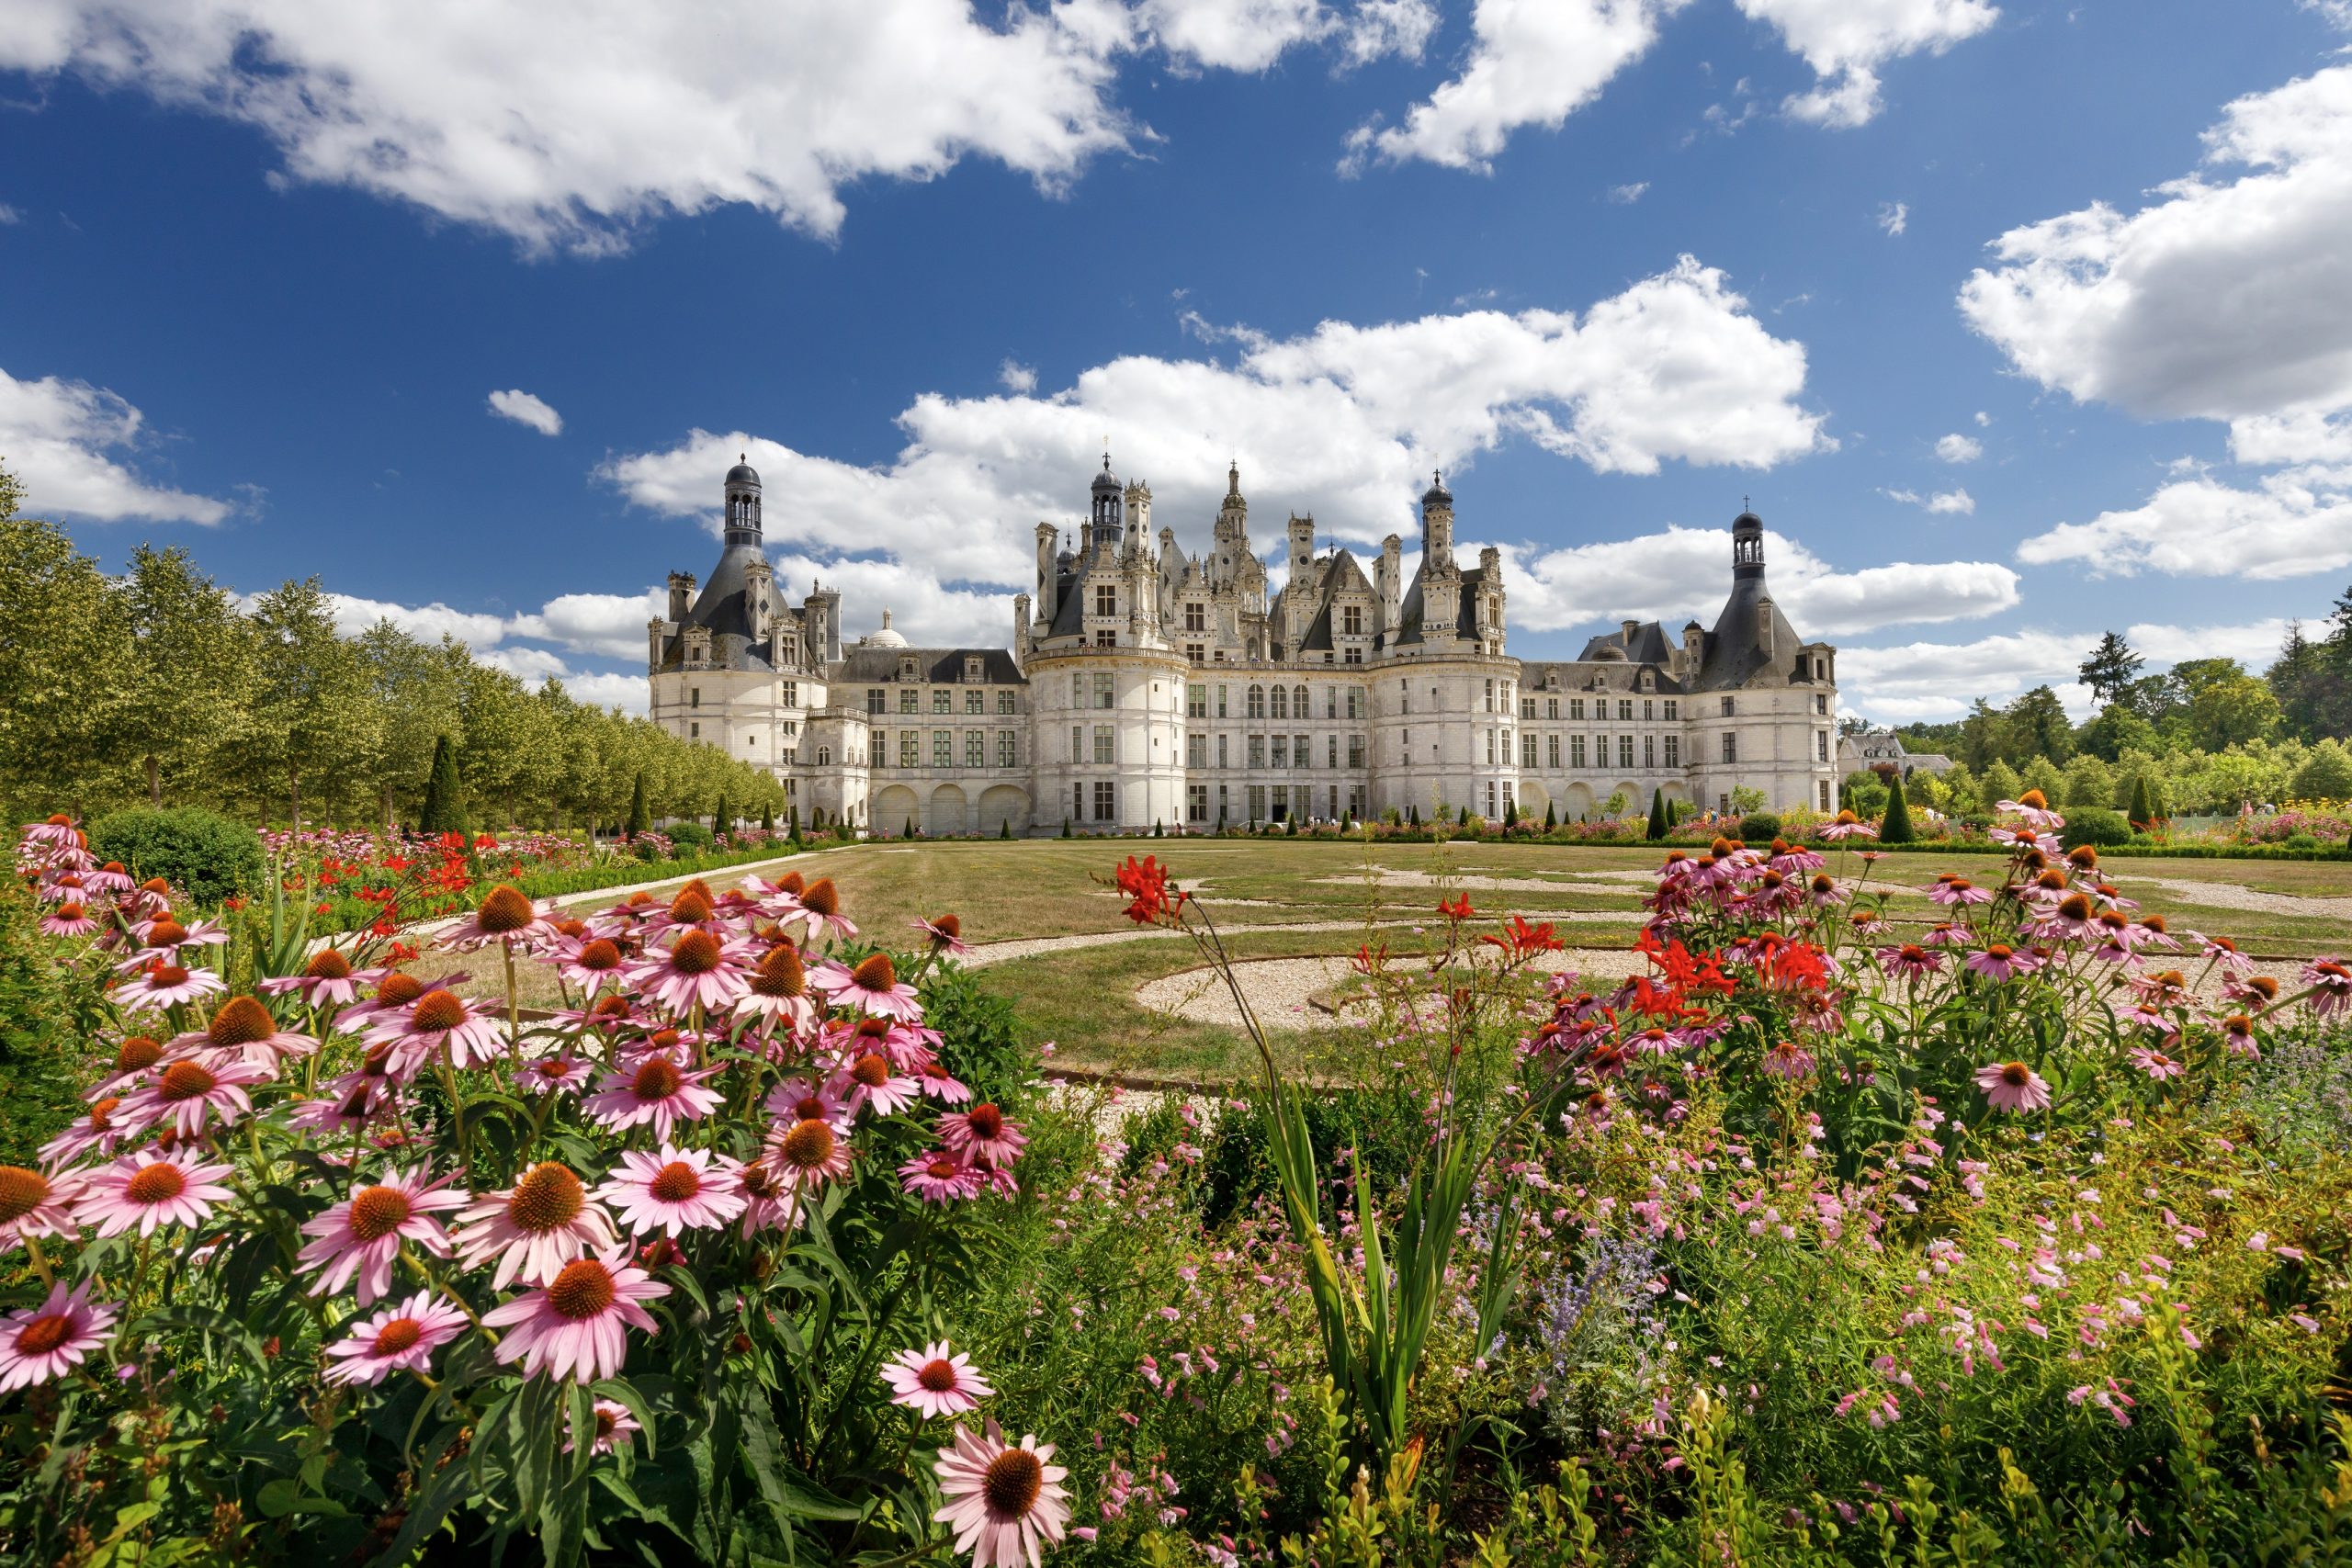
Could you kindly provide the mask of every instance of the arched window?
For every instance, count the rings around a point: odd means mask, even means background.
[[[1277,684],[1272,688],[1272,717],[1279,719],[1289,717],[1288,692],[1286,688]]]
[[[1310,716],[1309,697],[1307,688],[1302,684],[1294,689],[1294,710],[1297,716],[1303,718]]]
[[[1253,684],[1247,689],[1247,717],[1262,719],[1265,716],[1265,692],[1263,686]]]

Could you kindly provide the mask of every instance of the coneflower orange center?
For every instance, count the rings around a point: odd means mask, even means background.
[[[51,1185],[40,1172],[26,1168],[0,1165],[0,1224],[11,1223],[30,1213],[48,1199]]]
[[[91,1132],[104,1132],[109,1127],[111,1111],[120,1104],[120,1098],[109,1096],[102,1099],[93,1104],[87,1125]]]
[[[806,885],[803,877],[796,871],[787,871],[783,877],[779,878],[775,886],[779,890],[797,896],[803,892]]]
[[[36,1317],[17,1334],[15,1347],[19,1355],[39,1356],[50,1354],[63,1345],[71,1335],[71,1321],[66,1314],[53,1313]]]
[[[412,1011],[414,1022],[419,1031],[438,1032],[455,1029],[466,1021],[467,1013],[464,1003],[447,989],[436,989],[419,997]]]
[[[892,1077],[891,1067],[887,1058],[878,1053],[868,1053],[857,1058],[851,1069],[851,1077],[867,1089],[876,1089],[887,1084]]]
[[[177,1166],[168,1161],[159,1161],[144,1166],[129,1179],[125,1185],[125,1196],[133,1202],[149,1205],[161,1203],[178,1197],[187,1187],[186,1177]]]
[[[959,918],[955,913],[946,913],[936,918],[932,923],[937,931],[952,939],[960,939],[961,930]]]
[[[2047,808],[2047,799],[2043,793],[2038,789],[2029,789],[2018,797],[2017,804],[2021,807],[2032,809],[2041,810]]]
[[[157,964],[149,970],[150,982],[155,987],[168,988],[187,984],[190,977],[190,971],[182,965],[168,964]]]
[[[670,953],[672,967],[678,973],[693,976],[707,974],[717,969],[721,963],[722,952],[718,940],[707,931],[695,928],[686,931],[674,942]]]
[[[363,1190],[352,1200],[348,1223],[351,1233],[363,1242],[372,1242],[392,1234],[410,1218],[413,1209],[410,1197],[399,1188],[377,1184]]]
[[[603,1263],[595,1258],[579,1258],[566,1265],[548,1288],[547,1300],[555,1312],[565,1318],[579,1321],[598,1316],[611,1307],[616,1296],[614,1277]]]
[[[595,1435],[596,1439],[602,1440],[610,1438],[616,1427],[616,1418],[610,1411],[598,1407],[594,1413]]]
[[[2245,987],[2268,1000],[2276,1000],[2278,989],[2278,983],[2273,976],[2256,976],[2248,978],[2245,983]]]
[[[422,981],[407,974],[396,973],[387,976],[377,988],[376,1000],[388,1006],[400,1006],[414,1000],[424,993],[425,987]]]
[[[306,977],[316,979],[345,979],[352,974],[352,967],[345,954],[338,950],[328,948],[316,953],[306,964],[303,973]]]
[[[921,1387],[932,1393],[947,1393],[956,1389],[958,1381],[955,1368],[947,1359],[935,1358],[921,1368],[917,1373],[916,1381]]]
[[[1917,963],[1924,962],[1927,956],[1923,949],[1916,944],[1905,944],[1901,947],[1899,956],[1904,962]]]
[[[852,980],[863,990],[887,992],[894,988],[897,983],[894,967],[888,953],[876,953],[858,964],[852,972]]]
[[[578,967],[595,972],[603,972],[616,969],[622,961],[618,946],[609,939],[599,938],[590,942],[582,948],[576,959]]]
[[[662,1167],[649,1184],[649,1191],[654,1197],[667,1202],[683,1202],[695,1197],[702,1189],[702,1177],[693,1165],[684,1161],[673,1161]]]
[[[2088,896],[2079,893],[2073,893],[2062,899],[2058,907],[2059,912],[2064,918],[2077,921],[2084,921],[2090,919],[2092,912],[2092,905]]]
[[[695,924],[709,919],[714,912],[710,898],[691,886],[679,893],[670,906],[669,913],[673,921],[685,924]]]
[[[2141,923],[2143,929],[2159,933],[2164,933],[2166,930],[2165,918],[2160,914],[2148,914],[2142,919]]]
[[[827,1119],[827,1108],[821,1097],[811,1095],[798,1100],[792,1108],[795,1119],[800,1121],[821,1120]]]
[[[408,1351],[419,1343],[423,1337],[422,1325],[413,1319],[403,1316],[392,1319],[379,1329],[371,1347],[373,1353],[379,1356],[393,1356]]]
[[[934,1179],[945,1181],[954,1179],[960,1168],[953,1159],[943,1156],[932,1159],[926,1168],[927,1174]]]
[[[532,924],[537,915],[531,900],[517,888],[502,884],[482,898],[476,918],[480,928],[487,933],[502,935],[523,930]]]
[[[54,912],[55,919],[70,922],[80,921],[85,914],[85,907],[78,902],[70,900],[59,904]]]
[[[152,947],[167,947],[175,946],[185,942],[187,934],[186,929],[174,919],[157,919],[149,925],[146,942]]]
[[[118,1073],[141,1070],[160,1059],[163,1048],[159,1043],[148,1036],[133,1035],[126,1038],[119,1048],[115,1067]]]
[[[780,1141],[779,1153],[785,1163],[803,1171],[812,1171],[824,1166],[833,1156],[836,1146],[835,1134],[828,1122],[819,1119],[799,1121]]]
[[[584,1192],[578,1177],[562,1165],[548,1161],[534,1168],[517,1183],[507,1203],[508,1217],[519,1229],[535,1234],[544,1234],[562,1228],[577,1217],[584,1206]]]
[[[675,1065],[663,1056],[649,1056],[639,1066],[631,1083],[631,1093],[642,1100],[663,1100],[674,1093],[681,1086],[683,1079]]]
[[[1005,1119],[1000,1107],[992,1102],[982,1101],[974,1105],[967,1114],[967,1121],[972,1131],[983,1139],[995,1140],[1004,1133]]]
[[[773,948],[763,957],[752,978],[752,987],[759,995],[786,998],[797,998],[804,994],[806,987],[805,969],[796,950],[787,946]]]
[[[277,1032],[276,1023],[265,1007],[252,997],[241,996],[228,999],[217,1009],[207,1027],[207,1037],[212,1046],[223,1049],[249,1044],[266,1040]]]
[[[141,885],[142,891],[160,897],[167,895],[170,890],[168,883],[164,877],[153,877],[147,880]]]
[[[218,1085],[219,1079],[210,1070],[195,1062],[183,1060],[172,1064],[164,1069],[160,1080],[161,1097],[167,1101],[175,1102],[201,1097],[209,1093]]]
[[[2022,1061],[2013,1061],[2004,1065],[2000,1075],[2003,1082],[2010,1087],[2022,1088],[2028,1085],[2032,1076],[2030,1068]]]
[[[820,917],[830,919],[839,914],[839,896],[837,888],[831,878],[820,878],[798,893],[803,908]]]
[[[999,1454],[989,1464],[983,1479],[982,1489],[991,1512],[1002,1517],[1024,1518],[1037,1501],[1043,1483],[1043,1466],[1033,1451],[1021,1448],[1011,1448]]]
[[[1984,951],[1988,956],[1997,961],[2007,961],[2014,955],[2011,948],[2004,944],[1988,944]]]
[[[1812,891],[1817,894],[1826,894],[1834,892],[1837,885],[1834,878],[1826,873],[1815,874],[1810,883]]]

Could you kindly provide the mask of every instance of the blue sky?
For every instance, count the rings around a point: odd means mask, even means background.
[[[1712,617],[1725,588],[1726,525],[1748,496],[1774,532],[1773,585],[1802,631],[1838,641],[1848,705],[1875,719],[1939,718],[2045,680],[2063,686],[2100,629],[2128,627],[2158,660],[2228,651],[2264,663],[2288,617],[2323,618],[2352,564],[2352,8],[2340,0],[2038,5],[1973,0],[1083,0],[1020,8],[936,0],[615,10],[562,36],[509,0],[319,7],[280,0],[18,0],[0,49],[0,459],[109,564],[141,541],[181,544],[241,591],[320,573],[356,626],[379,612],[634,707],[649,594],[669,569],[707,570],[719,474],[744,449],[766,476],[768,536],[786,580],[838,582],[853,633],[890,607],[918,641],[1002,643],[1038,519],[1074,520],[1102,439],[1188,548],[1204,540],[1227,457],[1238,457],[1261,550],[1295,510],[1351,547],[1413,531],[1412,498],[1442,463],[1465,540],[1507,550],[1515,653],[1557,658],[1622,615]]]

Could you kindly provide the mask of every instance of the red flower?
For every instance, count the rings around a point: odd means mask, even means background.
[[[1562,950],[1565,944],[1555,936],[1554,923],[1548,922],[1531,927],[1521,915],[1514,914],[1501,935],[1483,935],[1479,941],[1502,950],[1514,962],[1543,953]]]
[[[1180,917],[1182,904],[1192,896],[1178,889],[1170,878],[1169,870],[1153,856],[1145,856],[1140,862],[1131,855],[1116,869],[1115,880],[1118,890],[1131,900],[1125,913],[1138,924],[1173,924]]]
[[[1442,902],[1437,908],[1439,913],[1453,922],[1466,921],[1474,917],[1475,912],[1464,893],[1450,902]]]
[[[1368,944],[1360,947],[1357,953],[1351,961],[1351,966],[1356,972],[1368,976],[1374,974],[1378,968],[1385,966],[1387,955],[1385,944],[1384,941],[1375,949]]]

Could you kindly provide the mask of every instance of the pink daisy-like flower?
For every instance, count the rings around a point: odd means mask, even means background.
[[[962,938],[960,919],[950,912],[930,920],[919,919],[910,923],[913,929],[925,933],[934,953],[961,957],[968,953],[969,946]]]
[[[70,817],[60,812],[40,822],[26,824],[20,829],[20,838],[27,845],[42,845],[78,850],[85,841]]]
[[[133,979],[111,993],[114,1002],[126,1013],[159,1011],[223,991],[225,984],[218,975],[207,970],[158,961],[146,964]]]
[[[2184,936],[2199,944],[2200,955],[2210,961],[2224,974],[2233,977],[2252,974],[2255,963],[2229,939],[2204,935],[2199,932],[2187,931]]]
[[[1049,1463],[1057,1450],[1025,1434],[1018,1447],[1007,1445],[997,1423],[991,1419],[978,1437],[957,1426],[952,1446],[939,1453],[933,1464],[944,1502],[933,1518],[954,1529],[957,1551],[971,1551],[975,1568],[1040,1563],[1043,1545],[1062,1540],[1070,1514],[1065,1468]]]
[[[741,1163],[705,1149],[680,1150],[665,1141],[657,1153],[624,1151],[618,1167],[594,1195],[611,1205],[626,1227],[639,1236],[661,1230],[673,1236],[688,1229],[721,1227],[742,1212],[748,1201],[742,1190]]]
[[[103,1345],[119,1312],[111,1305],[92,1305],[87,1300],[91,1280],[69,1290],[63,1282],[54,1284],[40,1306],[15,1311],[0,1325],[0,1393],[51,1382],[64,1375]]]
[[[1940,966],[1942,956],[1939,953],[1932,953],[1917,944],[1905,943],[1878,948],[1874,953],[1883,968],[1890,975],[1907,979],[1917,978],[1936,972]]]
[[[1771,1076],[1788,1079],[1801,1078],[1811,1073],[1815,1066],[1815,1057],[1793,1041],[1783,1039],[1763,1052],[1760,1066],[1763,1071]]]
[[[53,1167],[66,1164],[93,1150],[102,1155],[110,1155],[126,1135],[137,1133],[138,1127],[125,1125],[115,1116],[122,1102],[119,1097],[108,1095],[93,1101],[89,1115],[69,1125],[39,1150],[41,1159]]]
[[[814,942],[828,937],[837,941],[855,938],[858,928],[840,912],[840,893],[831,879],[828,877],[808,884],[797,896],[797,908],[784,918],[787,920],[797,919],[807,925],[808,940]]]
[[[820,1084],[807,1077],[794,1077],[780,1084],[766,1095],[763,1107],[774,1118],[795,1120],[821,1119],[835,1122],[837,1131],[847,1132],[852,1119],[852,1111],[832,1086]]]
[[[1965,963],[1969,969],[1996,981],[2005,981],[2017,975],[2030,973],[2040,966],[2041,960],[2029,951],[1999,943],[1992,943],[1970,954]]]
[[[1027,1141],[1024,1134],[993,1102],[984,1101],[971,1106],[968,1111],[941,1115],[937,1125],[943,1143],[967,1160],[978,1156],[1001,1167],[1017,1161]]]
[[[311,954],[300,975],[265,979],[258,987],[270,995],[299,992],[306,1005],[312,1008],[345,1007],[356,1003],[361,989],[381,981],[390,971],[383,967],[355,968],[346,953],[329,945]]]
[[[434,1350],[464,1332],[469,1321],[462,1312],[427,1292],[420,1292],[354,1325],[350,1337],[326,1348],[325,1355],[335,1359],[322,1373],[327,1381],[343,1384],[379,1383],[394,1370],[426,1373]]]
[[[454,1238],[463,1266],[471,1269],[495,1257],[494,1289],[503,1289],[518,1277],[536,1283],[548,1280],[584,1252],[614,1247],[620,1240],[609,1213],[592,1198],[575,1173],[558,1162],[544,1162],[530,1168],[510,1190],[475,1200],[458,1217],[459,1227]]]
[[[592,1404],[593,1435],[590,1450],[595,1454],[610,1454],[618,1446],[628,1445],[642,1427],[627,1406],[616,1401],[598,1398]],[[568,1436],[562,1450],[570,1454],[576,1447],[576,1438]]]
[[[403,1241],[412,1241],[435,1257],[449,1257],[452,1246],[435,1212],[459,1207],[469,1201],[464,1193],[444,1190],[448,1179],[427,1183],[422,1168],[413,1173],[396,1169],[302,1224],[303,1233],[315,1238],[300,1249],[299,1265],[325,1269],[309,1292],[313,1295],[334,1294],[357,1277],[356,1303],[364,1309],[389,1291],[391,1269]]]
[[[472,951],[501,942],[529,949],[551,941],[556,935],[548,918],[554,908],[552,901],[535,903],[513,886],[500,885],[485,895],[473,913],[435,938],[438,946],[458,951]]]
[[[624,966],[627,959],[619,944],[609,937],[591,936],[584,939],[566,942],[558,953],[558,973],[566,983],[580,987],[585,995],[593,997],[602,990],[616,988],[625,984]]]
[[[919,1079],[899,1074],[887,1056],[878,1051],[868,1051],[855,1057],[842,1073],[835,1076],[831,1086],[853,1115],[869,1111],[881,1116],[893,1114],[914,1103],[920,1095]]]
[[[797,1226],[801,1216],[801,1204],[797,1190],[763,1162],[755,1161],[742,1167],[740,1177],[746,1204],[739,1234],[747,1239],[761,1231],[772,1229],[788,1230]]]
[[[962,1104],[970,1102],[974,1092],[934,1060],[921,1065],[916,1070],[923,1094],[944,1104]]]
[[[96,1236],[108,1237],[134,1229],[145,1237],[165,1224],[198,1225],[209,1216],[215,1203],[230,1200],[234,1194],[220,1182],[232,1175],[232,1168],[225,1163],[204,1164],[195,1150],[184,1147],[165,1152],[150,1147],[89,1174],[78,1217],[82,1223],[95,1224]]]
[[[307,1035],[284,1030],[262,1002],[251,995],[228,998],[217,1006],[204,1029],[175,1037],[167,1043],[166,1054],[174,1057],[201,1055],[212,1062],[243,1060],[273,1069],[288,1058],[309,1055],[318,1050],[318,1043]]]
[[[805,966],[798,951],[787,942],[769,949],[746,975],[746,989],[736,1004],[737,1016],[756,1015],[783,1022],[795,1032],[808,1027],[815,1020],[816,1010]]]
[[[2153,1080],[2159,1082],[2180,1076],[2186,1071],[2185,1065],[2152,1048],[2141,1047],[2131,1051],[2129,1055],[2132,1064]]]
[[[813,983],[836,1005],[854,1006],[870,1015],[912,1021],[921,1017],[921,1007],[914,988],[899,981],[892,960],[887,953],[876,952],[850,968],[830,964],[818,972]]]
[[[404,1077],[446,1047],[452,1066],[460,1068],[487,1064],[505,1055],[507,1046],[494,1015],[445,988],[429,989],[372,1026],[367,1037],[370,1044],[391,1044]]]
[[[164,1123],[182,1138],[196,1138],[216,1116],[222,1124],[233,1123],[251,1112],[253,1107],[245,1087],[271,1080],[275,1075],[266,1067],[248,1061],[201,1061],[191,1056],[167,1061],[134,1092],[123,1098],[117,1118],[126,1128],[141,1129]]]
[[[679,1017],[699,1005],[706,1013],[725,1014],[746,992],[750,986],[733,949],[707,930],[693,927],[683,930],[665,946],[655,948],[630,968],[629,977],[645,997]]]
[[[949,1341],[942,1340],[916,1349],[902,1350],[884,1362],[879,1376],[892,1389],[892,1402],[917,1410],[926,1417],[960,1415],[976,1408],[979,1399],[991,1395],[995,1390],[971,1367],[967,1355],[952,1352]]]
[[[46,1172],[29,1168],[0,1165],[0,1256],[11,1251],[27,1237],[77,1235],[73,1211],[83,1189],[84,1174],[79,1172]]]
[[[1991,891],[1977,886],[1964,878],[1947,874],[1927,891],[1932,902],[1947,906],[1965,906],[1990,903],[1994,896]]]
[[[777,1124],[769,1134],[763,1157],[763,1164],[790,1190],[798,1194],[811,1191],[848,1172],[851,1154],[846,1137],[829,1121],[820,1118]]]
[[[514,1081],[521,1089],[535,1095],[548,1095],[565,1092],[578,1092],[584,1089],[591,1077],[592,1067],[584,1058],[563,1052],[552,1052],[532,1059],[514,1074]]]
[[[2312,990],[2306,1004],[2316,1017],[2325,1019],[2352,1010],[2352,968],[2340,959],[2322,957],[2307,963],[2301,973],[2301,981]]]
[[[2022,1061],[1989,1064],[1979,1068],[1974,1075],[1976,1083],[1996,1111],[2020,1112],[2048,1109],[2052,1099],[2049,1084]]]
[[[1872,839],[1877,838],[1877,829],[1871,824],[1860,820],[1852,810],[1841,810],[1834,821],[1818,829],[1819,836],[1826,840],[1839,841],[1853,838]]]
[[[626,1356],[625,1325],[653,1332],[658,1326],[640,1303],[669,1294],[669,1289],[629,1263],[628,1248],[616,1247],[592,1257],[575,1258],[542,1286],[482,1314],[485,1326],[512,1326],[494,1352],[500,1363],[522,1361],[525,1373],[585,1383],[617,1375]]]
[[[70,899],[56,904],[38,921],[39,928],[43,934],[57,938],[79,938],[93,934],[101,929],[98,921],[91,918],[86,904]]]
[[[929,1202],[946,1203],[968,1199],[978,1193],[983,1177],[967,1162],[943,1147],[914,1156],[899,1168],[903,1190]]]
[[[639,1124],[651,1124],[657,1138],[668,1140],[678,1122],[697,1120],[721,1106],[724,1098],[704,1085],[719,1068],[713,1067],[694,1071],[684,1069],[663,1054],[645,1055],[629,1073],[609,1073],[599,1082],[597,1093],[586,1097],[582,1105],[587,1113],[606,1128],[616,1131]]]

